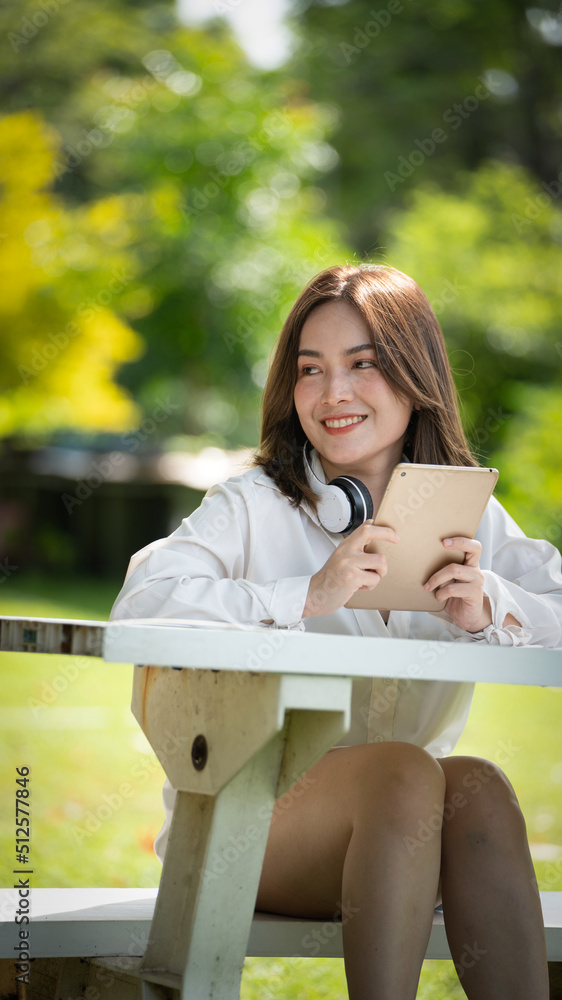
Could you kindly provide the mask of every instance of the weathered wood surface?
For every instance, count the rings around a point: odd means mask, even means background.
[[[172,988],[180,980],[182,997],[196,997],[200,1000],[232,1000],[239,995],[240,979],[250,931],[274,802],[301,774],[291,768],[307,769],[349,728],[352,679],[249,673],[240,678],[233,672],[136,666],[134,677],[133,711],[177,793],[176,801],[149,943],[140,970],[145,981]]]
[[[103,637],[107,622],[48,619],[32,617],[26,618],[11,616],[0,616],[0,651],[9,652],[27,652],[49,654],[64,654],[101,657],[103,653]]]

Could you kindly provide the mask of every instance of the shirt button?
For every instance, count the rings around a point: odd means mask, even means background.
[[[374,742],[383,742],[385,737],[380,734],[378,734],[374,736],[373,741]]]

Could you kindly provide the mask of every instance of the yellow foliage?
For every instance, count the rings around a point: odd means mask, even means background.
[[[0,269],[3,292],[0,304],[0,314],[12,315],[24,307],[25,300],[32,290],[48,284],[48,276],[35,266],[33,247],[55,228],[60,209],[52,196],[40,190],[50,181],[52,175],[51,162],[56,148],[55,135],[52,129],[46,127],[35,113],[27,112],[0,119],[0,152],[2,196],[0,202]]]
[[[7,193],[16,192],[37,191],[49,186],[52,179],[52,160],[60,145],[60,140],[55,130],[44,122],[40,115],[34,112],[22,112],[0,119],[0,161],[2,165],[0,179]]]
[[[60,428],[108,431],[129,429],[137,424],[140,412],[124,390],[113,382],[118,367],[141,354],[141,338],[108,307],[108,302],[118,304],[122,292],[134,293],[134,277],[123,249],[130,241],[131,214],[126,199],[114,196],[86,208],[66,209],[48,189],[53,179],[53,163],[59,147],[59,137],[36,113],[27,112],[0,118],[0,158],[2,165],[0,196],[0,270],[2,274],[0,365],[6,377],[0,408],[0,436],[33,432],[46,434]]]
[[[73,414],[73,425],[89,429],[108,430],[114,429],[123,430],[136,426],[140,414],[135,404],[111,379],[116,367],[125,361],[131,360],[142,351],[142,339],[108,309],[101,309],[91,318],[82,322],[82,335],[70,342],[53,374],[52,387],[55,395],[66,397],[71,402]]]

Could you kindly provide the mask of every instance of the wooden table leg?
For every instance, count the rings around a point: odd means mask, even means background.
[[[149,943],[140,970],[145,981],[173,991],[180,989],[181,1000],[238,1000],[241,974],[253,915],[274,801],[348,728],[351,683],[348,679],[251,674],[243,685],[233,673],[146,667],[137,668],[132,708],[177,791],[176,801]]]
[[[178,791],[152,928],[142,967],[144,977],[170,983],[166,972],[183,979],[182,996],[202,1000],[235,1000],[239,995],[241,975],[254,909],[284,745],[283,733],[278,735],[258,754],[214,797]]]

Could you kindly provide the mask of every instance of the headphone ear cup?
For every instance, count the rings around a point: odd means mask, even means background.
[[[318,519],[323,527],[334,533],[349,533],[373,516],[373,504],[371,496],[366,486],[359,480],[350,476],[344,476],[338,477],[327,484],[320,481],[311,467],[308,458],[305,444],[303,451],[303,462],[310,482],[319,497],[317,508]]]
[[[355,477],[347,476],[341,476],[331,481],[327,486],[336,487],[342,490],[349,501],[350,513],[349,521],[345,528],[340,529],[340,533],[351,532],[361,525],[367,520],[373,517],[373,502],[369,491],[365,485]]]
[[[349,492],[338,485],[326,484],[320,484],[320,495],[317,507],[318,518],[323,527],[329,531],[338,534],[348,531],[353,514]]]

